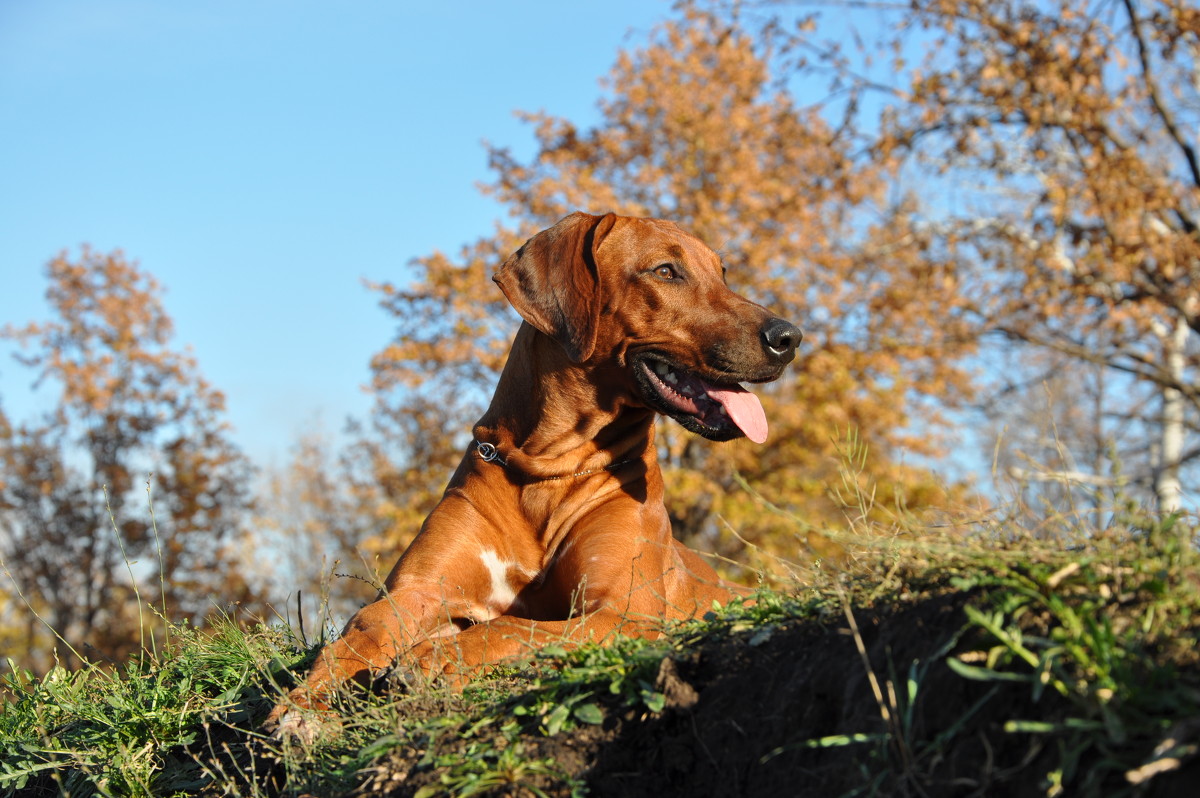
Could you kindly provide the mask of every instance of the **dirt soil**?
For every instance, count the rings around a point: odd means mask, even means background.
[[[949,643],[958,651],[971,651],[970,636],[954,641],[964,628],[963,606],[970,594],[950,593],[919,602],[859,614],[857,620],[874,675],[886,697],[889,680],[902,693],[912,665],[923,668],[909,712],[902,694],[891,722],[904,746],[877,737],[849,745],[837,736],[882,735],[888,728],[860,653],[843,617],[790,622],[769,632],[720,637],[685,657],[660,663],[658,686],[668,697],[662,713],[608,711],[605,723],[550,736],[524,736],[524,757],[550,757],[557,767],[586,782],[589,795],[626,798],[682,796],[833,796],[845,795],[1027,797],[1047,794],[1047,774],[1059,760],[1058,742],[1043,735],[1004,732],[1003,723],[1015,719],[1057,720],[1067,715],[1066,701],[1047,693],[1035,705],[1029,683],[988,683],[967,680],[951,671],[938,654]],[[394,751],[355,794],[405,796],[438,782],[418,764],[421,752]],[[1200,796],[1200,770],[1193,764],[1180,772],[1153,780],[1147,796]],[[530,785],[549,795],[571,794],[559,781],[543,778],[494,788],[491,795],[536,795]],[[1129,794],[1124,779],[1108,780],[1095,795]],[[447,752],[460,742],[442,739]],[[835,737],[825,746],[810,742]],[[1089,767],[1086,755],[1078,767]]]

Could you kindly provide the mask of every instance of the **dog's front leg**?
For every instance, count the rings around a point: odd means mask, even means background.
[[[414,589],[390,592],[358,611],[349,622],[340,637],[322,650],[304,684],[294,689],[273,709],[264,726],[279,735],[311,742],[325,723],[331,695],[339,685],[352,682],[365,686],[376,676],[386,671],[399,654],[430,634],[438,634],[439,627],[448,624],[457,610],[448,604],[440,591]]]
[[[644,538],[630,542],[619,517],[609,512],[580,525],[538,591],[510,609],[514,612],[466,627],[460,634],[420,641],[401,656],[398,670],[415,681],[439,679],[453,687],[461,687],[487,665],[519,659],[553,643],[570,648],[587,642],[606,643],[616,634],[643,637],[658,637],[664,617],[689,617],[667,610],[666,601],[675,592],[684,572],[675,569],[672,544],[652,543]]]
[[[433,681],[453,689],[460,689],[489,666],[526,659],[539,649],[552,644],[559,645],[569,649],[588,642],[606,643],[617,633],[632,636],[651,637],[658,636],[660,623],[640,623],[625,616],[613,609],[602,608],[582,616],[558,621],[538,621],[512,616],[503,616],[487,622],[473,625],[456,635],[428,639],[418,643],[402,655],[396,669],[406,682],[421,684]]]

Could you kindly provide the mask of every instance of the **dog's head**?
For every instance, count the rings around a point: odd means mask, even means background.
[[[700,241],[668,221],[575,213],[530,239],[504,263],[494,278],[512,305],[531,326],[560,343],[568,358],[581,366],[618,365],[626,376],[631,400],[676,419],[686,428],[712,440],[726,440],[744,435],[761,444],[768,430],[759,400],[738,383],[774,381],[793,358],[802,334],[794,325],[728,289],[719,257]]]

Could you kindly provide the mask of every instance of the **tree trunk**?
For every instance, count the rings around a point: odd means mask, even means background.
[[[1155,478],[1155,490],[1159,511],[1164,514],[1177,512],[1181,506],[1182,487],[1179,476],[1179,469],[1184,437],[1184,397],[1181,391],[1172,387],[1163,387],[1162,392],[1162,402],[1160,450],[1160,461]],[[1181,318],[1176,321],[1174,330],[1164,336],[1164,346],[1168,371],[1171,378],[1178,383],[1183,383],[1185,363],[1184,354],[1189,328],[1185,320]]]

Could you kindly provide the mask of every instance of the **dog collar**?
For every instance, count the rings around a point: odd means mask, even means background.
[[[511,471],[519,473],[529,481],[549,481],[576,478],[604,471],[613,471],[633,461],[637,458],[630,458],[598,468],[591,469],[568,474],[538,477],[522,472],[501,456],[496,446],[490,443],[474,440],[473,444],[477,454],[483,462],[495,463]]]

